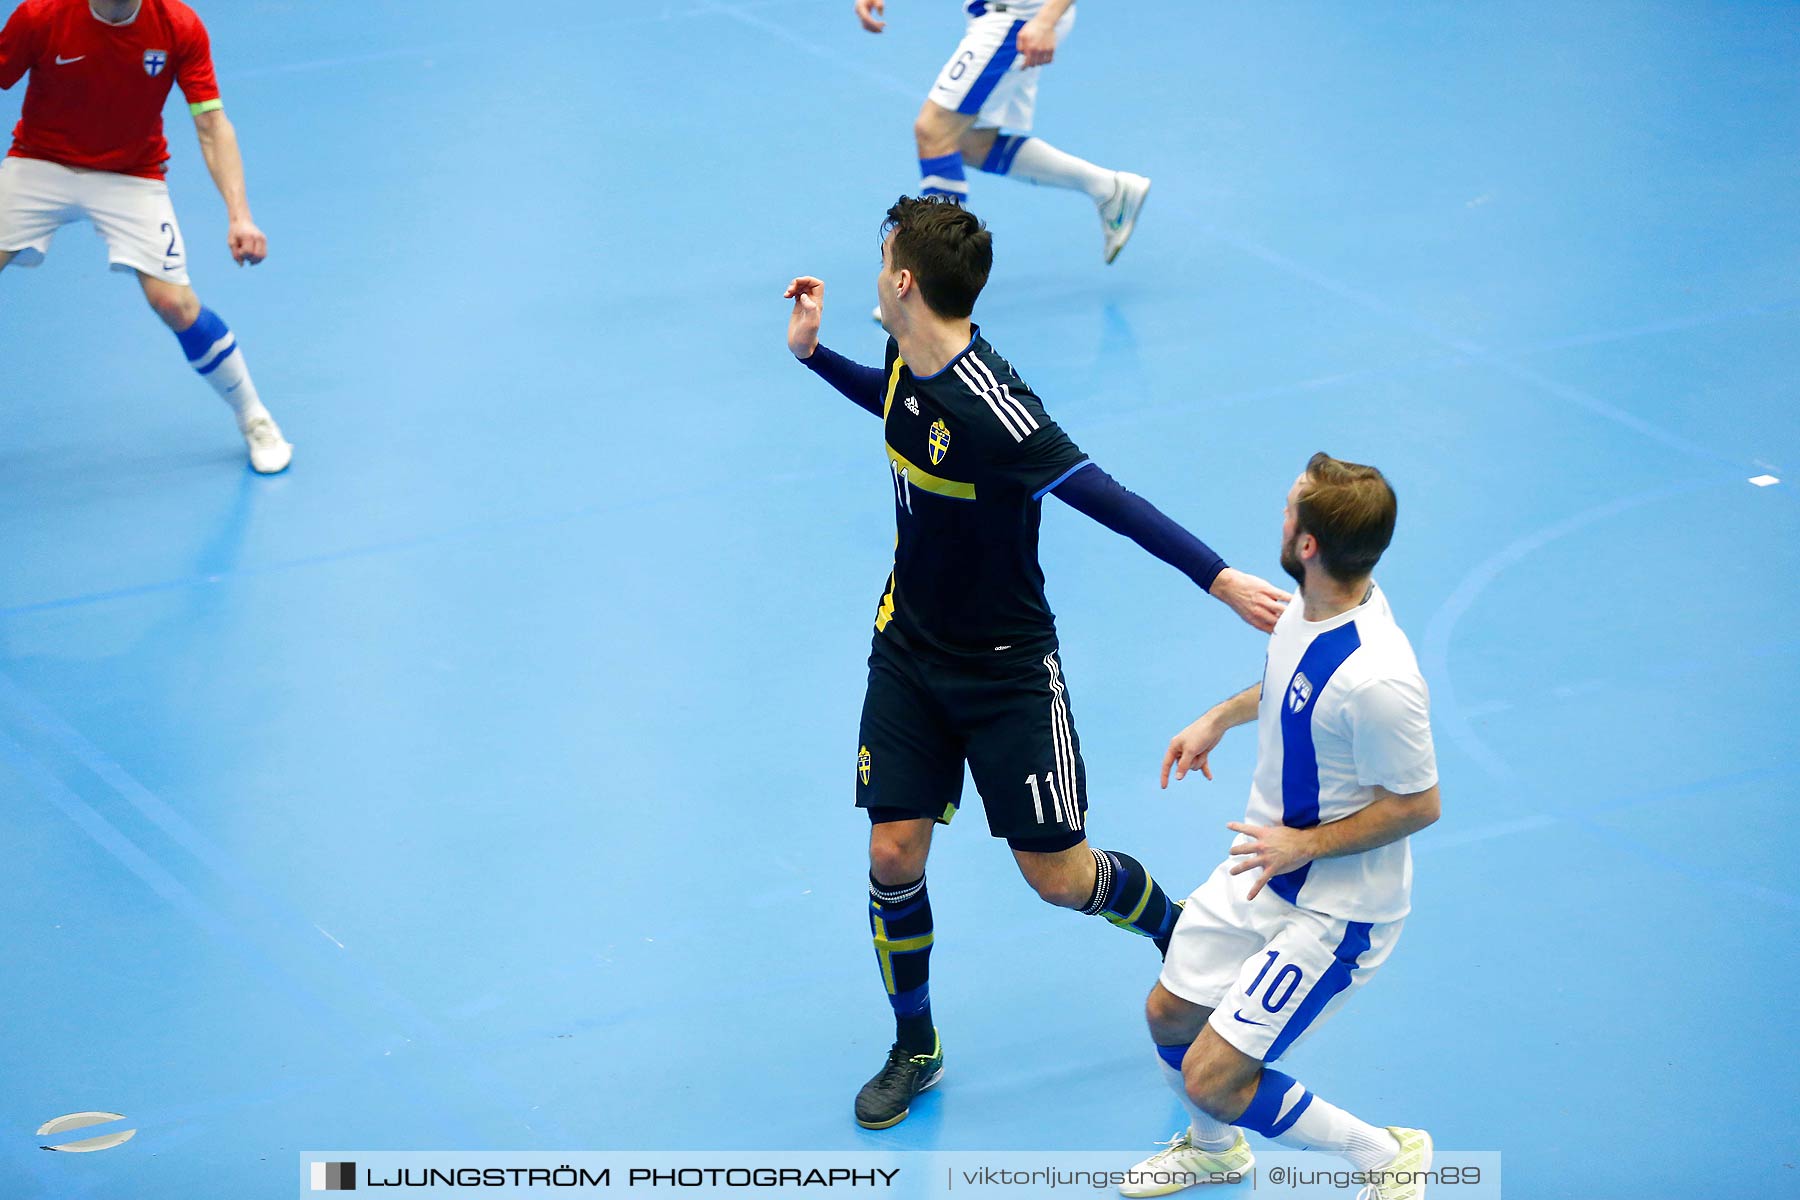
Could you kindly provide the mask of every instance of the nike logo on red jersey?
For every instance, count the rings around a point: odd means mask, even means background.
[[[84,60],[86,55],[69,58],[65,58],[58,55],[55,60],[56,65],[67,65]]]

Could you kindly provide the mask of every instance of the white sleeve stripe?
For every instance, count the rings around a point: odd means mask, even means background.
[[[999,421],[1016,442],[1022,441],[1026,435],[1026,431],[998,403],[993,393],[981,385],[979,380],[964,361],[960,360],[954,364],[955,375],[973,392],[984,400]]]
[[[1010,392],[1009,386],[1000,382],[989,367],[979,359],[971,356],[971,360],[988,379],[992,387],[998,391],[1003,401],[1021,420],[1028,432],[1038,429],[1038,424],[1028,411]]]
[[[1011,405],[1022,419],[1026,422],[1030,430],[1035,431],[1039,426],[1028,410],[1011,394],[1009,386],[1001,384],[1001,394],[1003,401]]]
[[[1007,411],[1000,406],[995,396],[990,392],[983,392],[982,396],[996,417],[1007,429],[1016,442],[1022,441],[1027,434],[1015,427]]]

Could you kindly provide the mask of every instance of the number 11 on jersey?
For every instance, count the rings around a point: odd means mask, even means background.
[[[913,512],[910,499],[910,482],[907,469],[890,460],[890,467],[893,474],[897,501],[909,514]]]

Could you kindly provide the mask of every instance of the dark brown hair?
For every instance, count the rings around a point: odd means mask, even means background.
[[[941,317],[968,318],[992,268],[992,237],[977,216],[947,197],[925,197],[901,197],[888,211],[880,232],[884,241],[892,230],[891,265],[894,270],[911,270],[927,306]]]
[[[1374,467],[1338,460],[1321,451],[1310,459],[1296,503],[1297,531],[1311,534],[1319,542],[1321,567],[1339,582],[1352,582],[1370,574],[1392,539],[1397,517],[1397,497],[1382,473]]]

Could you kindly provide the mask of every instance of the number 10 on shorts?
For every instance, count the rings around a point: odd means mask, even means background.
[[[1299,967],[1291,963],[1282,966],[1270,980],[1261,1000],[1262,1005],[1267,1012],[1276,1013],[1281,1011],[1303,979],[1303,973]],[[1246,989],[1245,995],[1254,996],[1278,958],[1279,951],[1266,951],[1267,960],[1252,982]]]
[[[1057,786],[1054,772],[1046,772],[1042,777],[1051,799],[1053,821],[1059,825],[1069,824],[1064,815],[1064,804]],[[1038,782],[1038,778],[1035,774],[1027,777],[1025,781],[1031,792],[1036,822],[1041,825],[1045,823],[1045,815],[1043,805],[1043,795]]]

